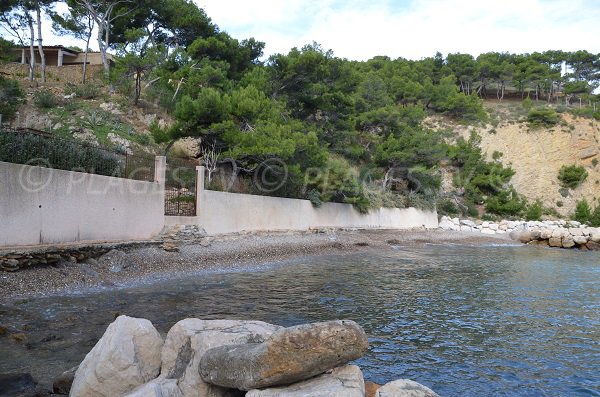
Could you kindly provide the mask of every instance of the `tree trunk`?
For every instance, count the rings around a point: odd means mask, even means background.
[[[35,58],[34,43],[35,37],[33,24],[33,20],[28,15],[28,18],[27,18],[30,31],[30,53],[29,76],[29,81],[33,81],[35,77]]]
[[[46,67],[45,54],[43,48],[42,40],[41,17],[41,10],[39,2],[36,7],[36,15],[37,23],[38,39],[37,37],[38,45],[38,50],[40,55],[41,63],[41,76],[42,82],[46,83]]]
[[[89,30],[87,35],[85,52],[84,56],[83,73],[82,84],[86,84],[87,66],[89,50],[89,45],[94,25],[92,20],[92,22],[88,23]]]

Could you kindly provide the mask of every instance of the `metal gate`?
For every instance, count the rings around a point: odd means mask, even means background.
[[[167,159],[167,163],[165,187],[165,215],[172,216],[196,216],[196,180],[197,176],[196,163],[180,159]]]

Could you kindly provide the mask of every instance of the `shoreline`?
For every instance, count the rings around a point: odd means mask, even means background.
[[[434,230],[383,230],[361,229],[357,230],[336,230],[301,232],[266,232],[205,237],[196,240],[177,243],[175,252],[169,252],[155,245],[136,247],[121,247],[99,258],[79,263],[63,262],[56,265],[37,266],[14,272],[0,272],[0,298],[5,302],[51,295],[63,295],[93,293],[102,290],[119,289],[151,284],[201,273],[247,271],[309,256],[354,254],[374,250],[388,249],[392,246],[421,246],[427,244],[456,244],[477,246],[483,244],[515,245],[507,235],[481,235],[465,232]]]

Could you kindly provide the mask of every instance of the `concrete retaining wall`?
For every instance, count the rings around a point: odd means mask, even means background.
[[[308,200],[302,200],[239,194],[204,190],[199,195],[197,217],[166,217],[165,226],[171,226],[184,224],[201,226],[210,235],[245,231],[292,230],[305,230],[328,227],[341,228],[375,228],[402,229],[418,227],[438,228],[438,221],[436,212],[421,211],[414,208],[400,209],[383,208],[362,215],[349,204],[325,203],[319,208],[314,208]]]
[[[148,239],[160,233],[164,224],[164,185],[160,182],[146,182],[75,172],[0,162],[0,246],[27,245],[83,241]]]

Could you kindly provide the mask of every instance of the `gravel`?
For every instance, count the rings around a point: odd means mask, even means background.
[[[121,248],[126,266],[115,266],[111,257],[90,259],[83,263],[62,262],[53,266],[37,266],[12,273],[0,271],[0,297],[3,301],[34,296],[80,292],[96,288],[114,288],[178,277],[201,271],[222,271],[248,269],[268,263],[310,255],[340,254],[374,250],[390,249],[390,245],[414,246],[430,243],[438,244],[455,243],[474,245],[492,243],[508,244],[512,243],[506,235],[483,235],[470,233],[435,230],[328,230],[316,232],[282,232],[241,234],[203,238],[196,241],[175,243],[177,252],[169,252],[157,246]]]

